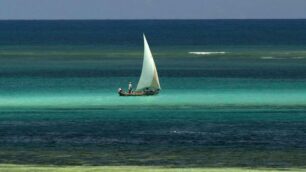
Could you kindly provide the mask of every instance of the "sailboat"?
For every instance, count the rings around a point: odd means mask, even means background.
[[[118,91],[118,92],[120,96],[144,96],[157,95],[160,91],[161,89],[158,75],[155,63],[145,35],[143,35],[144,43],[144,54],[142,70],[140,78],[137,87],[135,91],[124,92],[120,87]]]

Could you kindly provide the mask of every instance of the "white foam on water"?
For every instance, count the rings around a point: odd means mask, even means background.
[[[222,54],[226,54],[226,52],[189,52],[189,54],[200,55],[209,55]]]
[[[260,57],[260,59],[268,60],[272,59],[276,60],[280,59],[278,60],[282,59],[286,59],[284,58],[278,57],[266,56],[262,56],[264,57]]]

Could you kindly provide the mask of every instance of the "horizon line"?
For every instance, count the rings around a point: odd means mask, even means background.
[[[90,18],[86,19],[52,19],[43,18],[39,19],[0,19],[0,21],[28,21],[43,20],[48,21],[48,20],[52,21],[65,20],[119,20],[117,21],[124,20],[160,20],[306,20],[306,18],[209,18],[205,19],[195,18],[189,18],[183,19],[185,18],[174,19],[168,18],[170,19],[165,18],[155,19],[151,18],[137,19],[93,19],[95,18],[91,19]]]

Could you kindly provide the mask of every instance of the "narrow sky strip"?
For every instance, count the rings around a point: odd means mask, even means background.
[[[0,18],[5,20],[10,19],[293,19],[302,19],[306,18],[306,0],[0,0]]]

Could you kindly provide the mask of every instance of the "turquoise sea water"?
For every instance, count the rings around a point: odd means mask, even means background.
[[[165,108],[169,106],[180,107],[190,106],[207,107],[220,107],[224,106],[233,107],[263,106],[278,107],[304,107],[306,102],[306,83],[304,77],[306,73],[304,69],[305,59],[264,60],[260,59],[232,59],[190,58],[185,59],[179,58],[162,59],[164,58],[156,58],[161,78],[162,88],[162,94],[152,97],[134,97],[124,98],[117,96],[116,89],[120,87],[126,88],[128,81],[133,81],[136,86],[139,76],[142,59],[138,58],[124,59],[120,58],[112,59],[102,59],[92,59],[88,58],[80,60],[70,59],[53,60],[47,59],[32,59],[26,58],[26,62],[16,63],[4,58],[2,69],[0,107],[5,108],[96,108],[124,106],[145,106],[152,107],[157,106]]]
[[[305,167],[306,147],[305,139],[306,135],[306,20],[206,20],[176,21],[165,21],[0,21],[0,163],[38,164],[119,165],[211,166],[290,167]],[[119,87],[126,89],[128,81],[132,81],[136,87],[141,72],[143,49],[142,32],[146,34],[157,65],[162,89],[158,96],[146,97],[119,97],[116,92]]]

